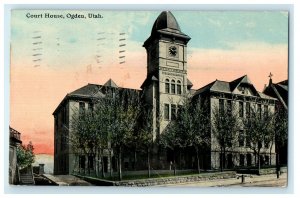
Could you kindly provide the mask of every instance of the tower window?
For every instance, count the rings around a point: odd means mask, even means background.
[[[165,104],[164,107],[164,119],[169,120],[169,115],[170,109],[169,104]]]
[[[169,79],[166,79],[165,86],[165,91],[166,93],[170,93],[170,84]]]
[[[177,94],[181,95],[182,94],[182,90],[181,81],[178,80],[177,83]]]
[[[175,94],[175,81],[173,79],[171,82],[171,93],[174,94]]]

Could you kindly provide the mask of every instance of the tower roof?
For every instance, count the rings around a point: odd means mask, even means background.
[[[152,33],[156,32],[156,31],[164,29],[170,29],[168,30],[174,32],[178,33],[181,33],[181,30],[178,23],[173,14],[169,11],[163,11],[158,17],[155,22],[152,28]]]
[[[178,39],[186,43],[191,39],[190,37],[182,32],[178,23],[176,19],[173,14],[169,11],[163,11],[157,18],[154,23],[152,29],[150,37],[145,41],[144,46],[148,46],[149,43],[155,38],[161,38],[160,36],[168,37],[170,39]]]

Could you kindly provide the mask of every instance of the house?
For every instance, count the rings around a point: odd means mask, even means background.
[[[20,182],[19,175],[17,160],[17,146],[21,144],[22,144],[21,137],[21,133],[14,129],[10,127],[9,126],[10,138],[9,143],[10,141],[9,148],[9,183],[12,184],[17,184]]]

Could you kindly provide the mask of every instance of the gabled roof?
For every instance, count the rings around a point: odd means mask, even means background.
[[[237,79],[230,82],[230,87],[231,91],[233,91],[241,84],[245,84],[252,85],[251,81],[250,80],[247,75],[245,75]]]
[[[140,88],[142,88],[146,86],[153,81],[158,81],[158,78],[154,75],[149,75],[142,84]]]
[[[88,84],[67,94],[60,103],[57,107],[53,113],[53,116],[58,110],[65,102],[66,101],[72,98],[79,99],[90,100],[94,98],[101,98],[105,97],[105,94],[107,89],[105,88],[117,88],[117,89],[122,91],[126,90],[133,91],[140,91],[140,90],[118,87],[115,82],[111,79],[109,79],[104,85],[92,84]]]
[[[269,85],[264,89],[263,93],[269,96],[277,98],[285,109],[289,108],[288,107],[288,80],[281,81],[281,82],[273,84],[272,79],[269,80]]]
[[[111,79],[109,79],[103,86],[109,87],[118,88],[118,87],[115,82]]]
[[[230,82],[216,80],[197,90],[194,95],[196,96],[205,92],[218,92],[234,94],[236,89],[241,85],[247,86],[248,87],[252,90],[255,95],[255,96],[266,99],[276,99],[272,97],[271,97],[257,91],[251,82],[247,75],[246,75]]]
[[[79,97],[81,96],[92,97],[98,93],[102,86],[100,85],[92,84],[88,84],[68,94],[68,96],[79,96]]]
[[[187,80],[187,86],[189,89],[193,86],[192,82],[188,79]]]

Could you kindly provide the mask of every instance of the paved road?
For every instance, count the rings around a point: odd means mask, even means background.
[[[162,185],[162,186],[173,187],[179,186],[196,187],[214,187],[218,186],[239,187],[248,187],[252,186],[261,187],[286,187],[287,183],[287,174],[285,173],[281,175],[279,179],[277,179],[275,174],[267,175],[260,175],[262,176],[253,175],[252,178],[248,177],[245,178],[245,183],[241,184],[241,179],[232,178],[230,179],[222,179],[203,181],[195,182],[171,184]]]

